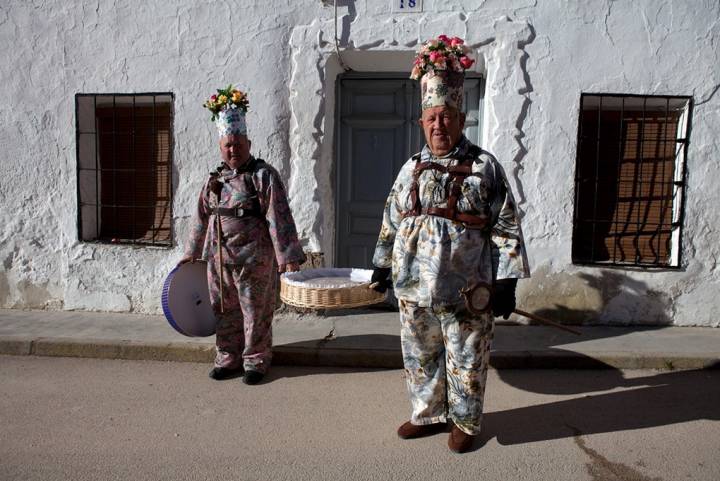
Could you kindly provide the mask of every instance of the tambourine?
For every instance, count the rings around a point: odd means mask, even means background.
[[[206,337],[215,334],[217,321],[210,302],[207,275],[207,266],[205,262],[196,261],[182,264],[174,268],[167,277],[164,283],[161,299],[163,311],[171,327],[181,334],[190,337]]]

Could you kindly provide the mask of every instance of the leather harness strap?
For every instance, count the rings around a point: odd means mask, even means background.
[[[238,218],[249,217],[255,217],[264,218],[261,209],[255,186],[252,180],[252,175],[264,162],[264,160],[251,157],[250,161],[239,171],[236,171],[237,174],[242,175],[246,188],[251,194],[246,200],[244,205],[231,208],[221,207],[216,206],[211,209],[212,214],[221,216]],[[222,166],[218,170],[218,174],[221,170]]]
[[[430,215],[442,217],[456,222],[460,222],[471,228],[484,228],[488,222],[487,216],[457,212],[457,203],[462,193],[462,184],[467,177],[473,174],[471,164],[464,163],[447,167],[432,161],[416,162],[413,174],[413,181],[410,188],[411,209],[404,213],[403,217],[423,215]],[[447,207],[436,207],[422,208],[419,196],[419,177],[424,171],[429,169],[436,170],[450,175],[451,179]]]

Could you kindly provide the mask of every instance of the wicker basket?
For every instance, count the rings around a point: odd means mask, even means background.
[[[280,297],[283,302],[295,307],[315,309],[339,309],[365,306],[379,303],[385,301],[386,295],[369,288],[372,271],[363,269],[337,268],[311,269],[298,272],[286,273],[281,276],[280,287]]]

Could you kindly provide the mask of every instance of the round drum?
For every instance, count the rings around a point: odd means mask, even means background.
[[[183,264],[173,269],[166,279],[163,287],[161,300],[163,311],[170,325],[179,333],[191,337],[205,337],[213,335],[216,330],[216,319],[210,303],[207,276],[207,263],[195,261]]]

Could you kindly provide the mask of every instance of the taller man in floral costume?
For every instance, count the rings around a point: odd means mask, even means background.
[[[461,39],[442,35],[422,45],[410,77],[421,80],[422,115],[419,121],[427,142],[422,151],[409,159],[398,174],[386,203],[382,225],[373,260],[376,268],[372,276],[377,290],[393,285],[399,300],[403,357],[412,409],[412,417],[397,430],[400,438],[414,438],[439,432],[451,424],[448,445],[455,452],[467,452],[480,429],[494,315],[508,318],[515,307],[516,279],[530,276],[516,205],[503,170],[493,155],[470,142],[462,133],[466,116],[462,111],[464,70],[473,64]]]
[[[211,303],[218,319],[216,334],[216,358],[209,377],[220,380],[244,370],[243,381],[248,384],[256,384],[261,381],[271,362],[272,320],[276,300],[277,272],[296,271],[305,258],[287,200],[286,191],[278,173],[272,166],[251,155],[245,120],[248,104],[246,95],[230,86],[220,90],[203,105],[211,111],[219,133],[219,145],[222,163],[209,177],[200,192],[190,234],[181,263],[202,259],[207,261]]]

